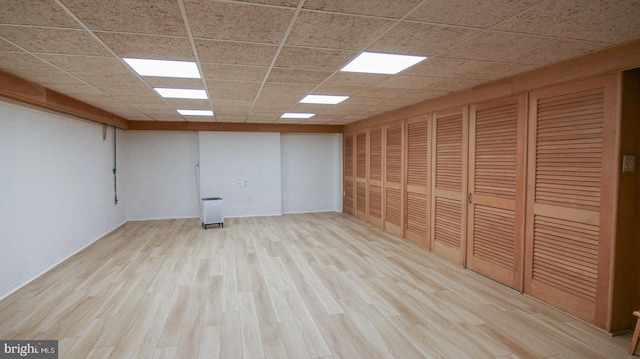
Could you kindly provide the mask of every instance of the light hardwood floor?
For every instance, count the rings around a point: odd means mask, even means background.
[[[468,270],[450,264],[428,252],[339,212],[253,218],[227,219],[224,228],[201,229],[198,219],[129,222],[0,302],[0,339],[59,339],[60,358],[373,358],[628,358],[629,334],[615,337]]]

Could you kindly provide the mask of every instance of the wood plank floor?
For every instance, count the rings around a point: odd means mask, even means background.
[[[0,339],[59,339],[60,358],[479,358],[626,358],[631,335],[612,337],[597,329],[475,273],[450,264],[432,254],[341,213],[322,213],[253,218],[228,219],[223,228],[200,229],[199,219],[129,222],[0,302]]]

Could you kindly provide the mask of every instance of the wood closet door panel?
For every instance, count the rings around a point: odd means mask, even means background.
[[[617,84],[616,77],[610,76],[583,81],[533,92],[530,96],[529,155],[527,212],[527,236],[525,278],[525,292],[602,327],[609,326],[610,303],[609,299],[612,240],[615,235],[615,219],[614,208],[617,179],[616,131],[619,126],[616,102]]]
[[[466,244],[465,239],[467,187],[468,117],[468,106],[460,109],[434,114],[432,124],[433,128],[432,155],[432,175],[431,232],[431,250],[435,253],[452,262],[465,265]]]
[[[409,119],[407,122],[406,131],[406,156],[407,160],[406,173],[406,214],[404,222],[404,237],[414,243],[424,248],[429,249],[429,215],[430,203],[429,199],[430,195],[430,147],[431,143],[430,136],[430,123],[431,115]]]
[[[469,154],[469,183],[467,239],[467,267],[515,289],[522,290],[522,261],[524,237],[524,224],[526,124],[526,95],[470,106]]]
[[[367,220],[367,207],[368,209],[367,193],[367,132],[363,131],[355,134],[355,154],[356,158],[355,169],[356,174],[355,183],[355,213],[356,217],[363,220]]]
[[[382,183],[383,169],[382,165],[383,155],[383,127],[378,127],[369,130],[369,165],[368,188],[368,222],[381,228],[383,224],[382,207]]]
[[[354,135],[350,133],[344,135],[344,198],[343,200],[344,212],[353,215],[355,214],[354,209]]]
[[[403,194],[404,184],[403,177],[404,162],[403,149],[404,143],[404,122],[390,124],[385,126],[384,149],[385,158],[384,165],[384,227],[388,232],[401,237],[403,232],[404,208]]]

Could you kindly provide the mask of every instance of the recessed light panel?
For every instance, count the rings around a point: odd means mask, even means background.
[[[348,72],[373,73],[376,74],[396,74],[426,59],[426,57],[418,56],[402,55],[379,53],[363,52],[353,60],[341,69],[341,71]]]
[[[169,98],[195,99],[206,99],[208,98],[205,90],[195,89],[186,89],[164,88],[154,88],[155,91],[159,93],[162,97]]]
[[[199,71],[195,62],[181,61],[158,60],[148,59],[123,58],[124,61],[137,73],[141,76],[173,77],[184,78],[201,78]]]
[[[316,114],[314,113],[285,113],[280,117],[286,119],[286,118],[293,119],[305,119],[313,117]]]
[[[349,96],[324,95],[308,95],[300,101],[300,103],[317,104],[337,104],[349,98]]]
[[[209,110],[194,110],[178,109],[177,111],[180,115],[187,116],[207,116],[212,117],[213,115],[213,111]]]

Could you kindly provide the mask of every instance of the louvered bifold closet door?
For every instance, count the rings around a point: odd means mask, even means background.
[[[406,156],[407,160],[406,173],[406,203],[405,201],[406,213],[404,223],[404,238],[424,248],[429,249],[429,218],[428,214],[429,210],[430,186],[430,162],[429,158],[430,152],[429,147],[431,143],[430,138],[430,123],[431,115],[427,115],[410,119],[407,121],[406,132]]]
[[[608,327],[610,276],[612,242],[615,235],[615,194],[617,190],[617,175],[616,132],[619,125],[616,101],[617,77],[608,76],[537,91],[530,93],[529,117],[528,178],[527,191],[525,292],[602,327]]]
[[[354,185],[355,181],[354,174],[354,137],[352,133],[344,134],[344,198],[343,200],[344,212],[349,214],[354,215]]]
[[[403,203],[403,190],[404,186],[403,175],[404,164],[403,151],[404,153],[403,128],[404,122],[399,122],[385,126],[385,147],[384,151],[385,155],[384,192],[384,220],[386,231],[395,235],[402,237],[404,208]]]
[[[382,228],[382,178],[383,170],[382,166],[383,144],[383,129],[381,126],[369,130],[369,156],[368,207],[368,222],[378,227]]]
[[[432,184],[431,223],[431,250],[438,255],[452,262],[464,265],[465,249],[465,239],[467,187],[468,115],[468,106],[460,109],[434,114],[432,123],[434,138],[432,142],[432,171],[433,175]]]
[[[469,144],[469,178],[467,244],[467,267],[515,289],[521,290],[522,278],[524,231],[526,124],[526,95],[470,106]]]
[[[356,155],[356,164],[355,171],[356,169],[355,190],[355,213],[356,217],[363,220],[367,220],[367,157],[367,131],[356,133],[356,147],[355,151]]]

